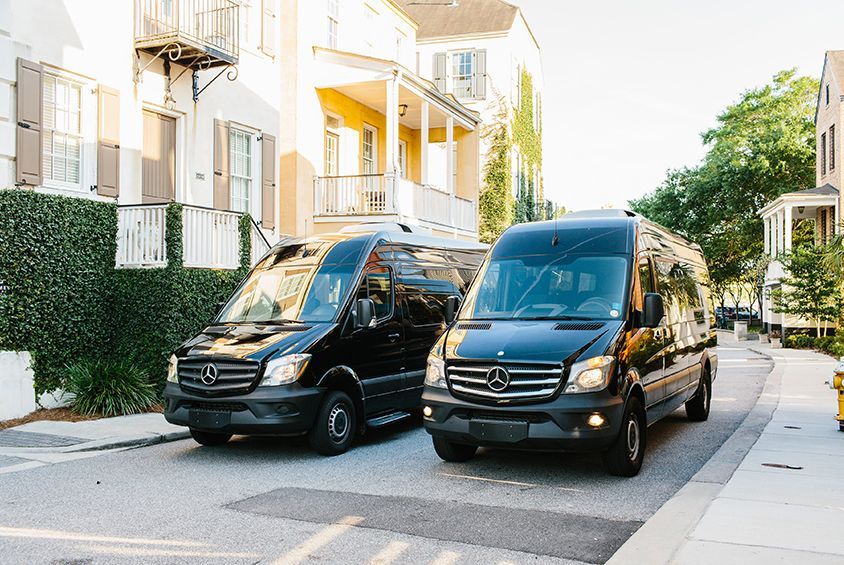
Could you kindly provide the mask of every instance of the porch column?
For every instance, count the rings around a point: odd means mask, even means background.
[[[793,212],[793,208],[790,204],[786,206],[784,213],[784,245],[783,249],[786,251],[790,250],[792,246],[792,236]]]
[[[770,219],[772,223],[771,240],[771,256],[775,259],[780,250],[778,245],[779,239],[779,230],[778,213],[774,213]]]
[[[454,172],[456,163],[454,161],[454,134],[453,130],[454,124],[454,120],[452,116],[448,116],[446,122],[446,143],[447,161],[446,174],[447,172],[446,187],[449,194],[454,194],[456,188],[454,184]]]
[[[427,185],[429,181],[428,157],[429,149],[429,103],[423,100],[421,110],[421,185]]]
[[[838,203],[833,205],[834,214],[834,225],[833,234],[838,234],[840,230],[839,224],[840,222],[840,218],[839,207]]]
[[[399,141],[398,136],[398,89],[397,85],[398,77],[395,76],[386,81],[386,152],[385,156],[386,162],[385,173],[393,173],[397,170],[396,161],[398,150]]]
[[[777,211],[777,224],[776,237],[777,241],[776,250],[778,254],[784,252],[784,211],[781,209]]]
[[[770,255],[771,250],[770,241],[770,217],[763,218],[763,222],[764,252]]]

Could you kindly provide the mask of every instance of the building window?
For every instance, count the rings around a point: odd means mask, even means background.
[[[825,88],[825,93],[826,105],[829,105],[830,101],[830,86],[827,82],[827,84]]]
[[[251,46],[251,38],[250,34],[251,30],[250,23],[251,25],[252,4],[253,0],[240,0],[240,6],[239,23],[240,27],[239,34],[240,34],[239,41],[241,46]]]
[[[408,178],[407,169],[407,142],[403,140],[400,140],[399,143],[398,161],[399,169],[399,173],[401,178]]]
[[[335,50],[338,48],[339,26],[339,0],[328,0],[328,40],[327,44],[329,48]]]
[[[835,133],[835,125],[831,125],[829,131],[829,170],[831,171],[835,169],[835,150],[836,146]]]
[[[821,146],[820,150],[821,158],[821,176],[825,175],[827,170],[826,168],[827,164],[826,157],[827,159],[826,149],[827,151],[827,140],[826,133],[821,134]]]
[[[43,100],[43,178],[74,188],[81,188],[81,153],[83,144],[82,131],[82,85],[73,81],[52,74],[44,73],[42,94]]]
[[[252,192],[253,178],[252,156],[253,152],[252,134],[231,127],[230,134],[231,196],[231,210],[241,212],[250,212],[250,197]]]
[[[325,143],[325,176],[338,176],[339,138],[337,134],[330,132],[326,132]]]
[[[363,31],[365,47],[365,51],[367,55],[374,55],[374,39],[377,34],[376,25],[376,21],[378,14],[371,6],[364,4],[364,16],[365,28]]]
[[[364,126],[363,132],[362,155],[362,162],[363,174],[377,174],[377,130],[369,126]]]
[[[452,53],[452,77],[453,81],[452,92],[456,98],[468,98],[472,97],[473,67],[473,51],[461,51]]]

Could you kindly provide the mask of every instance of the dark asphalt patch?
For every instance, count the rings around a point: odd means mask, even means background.
[[[45,447],[65,447],[82,443],[90,440],[73,437],[22,431],[10,429],[0,431],[0,447],[38,448]]]
[[[423,537],[577,560],[590,563],[604,563],[643,523],[636,521],[617,521],[573,514],[519,509],[398,496],[387,496],[298,488],[283,488],[230,504],[228,508],[260,515],[320,523],[333,523],[347,516],[359,516],[365,518],[359,527],[376,529]]]

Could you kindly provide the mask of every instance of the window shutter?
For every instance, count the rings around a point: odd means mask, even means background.
[[[264,54],[271,56],[275,56],[276,26],[277,28],[275,5],[276,0],[262,0],[262,22],[261,49]]]
[[[277,162],[275,149],[276,141],[274,136],[264,133],[262,135],[262,214],[261,227],[267,229],[272,229],[275,227],[276,191],[276,166]]]
[[[42,136],[42,68],[39,64],[18,58],[16,93],[17,97],[16,160],[16,184],[21,184],[37,186],[42,184],[42,161],[43,157]]]
[[[476,50],[474,54],[475,62],[473,66],[474,71],[473,80],[473,94],[475,99],[486,99],[486,77],[487,73],[486,68],[486,49]]]
[[[105,86],[98,85],[98,133],[97,156],[97,193],[102,196],[115,197],[119,196],[120,127],[119,91]]]
[[[433,57],[433,81],[436,88],[445,94],[446,90],[446,52],[441,52],[439,53],[435,53]]]
[[[215,209],[224,210],[229,210],[231,207],[231,190],[229,168],[230,153],[229,152],[229,126],[228,122],[214,119],[214,165],[213,205]]]

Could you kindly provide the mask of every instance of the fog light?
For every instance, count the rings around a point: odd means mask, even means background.
[[[587,423],[589,426],[597,428],[602,426],[605,424],[606,420],[603,415],[599,414],[591,414],[587,419]]]
[[[433,413],[433,409],[429,406],[425,406],[422,411],[424,416],[427,417],[431,417]]]

